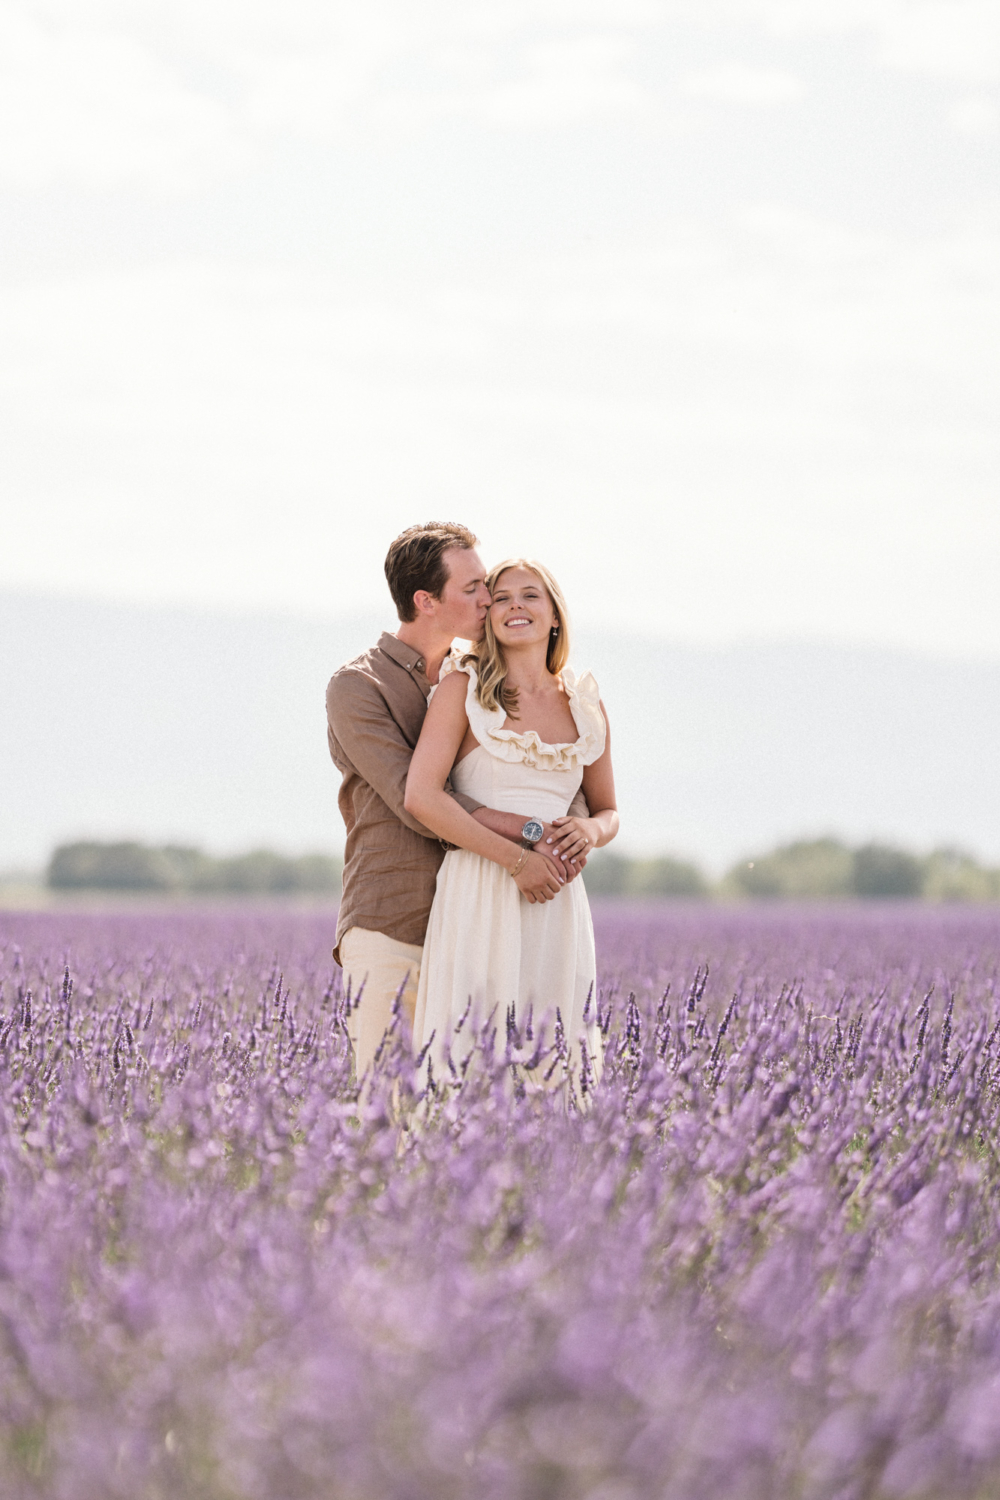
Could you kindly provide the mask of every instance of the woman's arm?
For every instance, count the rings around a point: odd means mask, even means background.
[[[550,900],[565,882],[545,856],[534,851],[526,851],[484,826],[463,809],[443,790],[468,727],[465,703],[468,680],[465,674],[454,673],[442,681],[431,699],[407,778],[404,805],[407,812],[446,841],[497,863],[513,875],[519,890],[530,902]]]
[[[606,845],[617,835],[619,828],[611,754],[611,738],[608,717],[602,701],[600,706],[606,725],[605,747],[600,758],[584,769],[582,787],[588,807],[592,810],[589,817],[568,816],[552,820],[562,831],[575,834],[571,842],[563,839],[563,846],[571,856],[589,853],[591,849]]]

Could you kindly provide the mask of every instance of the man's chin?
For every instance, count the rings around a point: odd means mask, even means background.
[[[478,633],[473,630],[464,630],[459,634],[455,635],[452,639],[453,644],[460,642],[462,646],[477,647],[484,639],[485,631],[481,629]]]

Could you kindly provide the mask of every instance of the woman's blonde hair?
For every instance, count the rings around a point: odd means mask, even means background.
[[[477,698],[482,706],[490,711],[502,708],[510,718],[517,718],[518,691],[506,683],[508,665],[503,648],[493,632],[489,611],[486,617],[484,638],[465,659],[477,663]],[[556,632],[550,635],[545,663],[549,672],[557,676],[568,662],[570,652],[568,612],[561,589],[550,571],[537,561],[523,558],[513,558],[498,564],[486,576],[485,583],[491,594],[502,574],[514,568],[521,568],[532,573],[538,578],[548,595],[556,616]]]

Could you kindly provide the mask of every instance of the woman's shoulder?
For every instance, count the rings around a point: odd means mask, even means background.
[[[429,703],[441,693],[441,701],[457,707],[464,700],[465,711],[471,723],[477,715],[482,713],[476,694],[477,681],[477,660],[473,652],[471,643],[457,640],[442,663],[439,671],[438,682],[430,688]]]
[[[458,672],[451,672],[446,674],[442,672],[437,683],[432,686],[428,698],[428,705],[432,702],[445,703],[452,705],[463,703],[467,696],[467,691],[469,684],[468,678]]]
[[[578,673],[566,665],[559,674],[561,683],[571,700],[596,705],[600,705],[600,691],[593,673],[589,671]]]
[[[477,669],[478,661],[471,642],[457,639],[452,645],[439,670],[439,683],[456,674],[463,674],[474,684],[477,680]]]

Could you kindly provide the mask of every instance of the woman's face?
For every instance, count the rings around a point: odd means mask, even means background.
[[[547,646],[551,630],[558,622],[550,596],[538,576],[529,570],[518,567],[505,570],[497,579],[494,585],[489,613],[492,629],[498,641],[506,648],[541,642]]]

